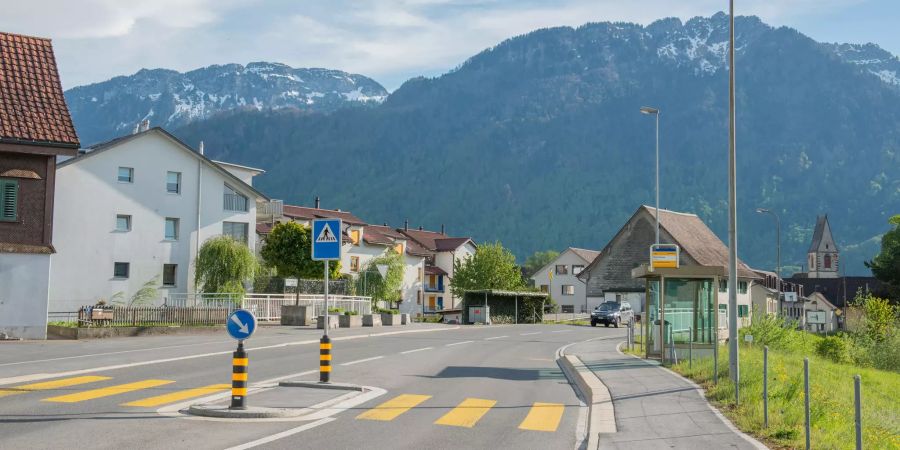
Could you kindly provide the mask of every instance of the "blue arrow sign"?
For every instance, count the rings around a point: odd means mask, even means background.
[[[238,340],[243,340],[249,338],[254,332],[257,326],[257,320],[254,314],[249,311],[241,309],[233,311],[229,317],[227,323],[227,330],[230,336]]]
[[[339,219],[314,219],[312,225],[312,259],[318,261],[323,261],[340,260],[341,256],[342,232],[342,221]]]

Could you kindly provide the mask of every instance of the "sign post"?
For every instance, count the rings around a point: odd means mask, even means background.
[[[246,398],[248,382],[248,355],[243,346],[243,341],[248,338],[254,333],[257,326],[257,320],[255,316],[252,312],[242,309],[238,309],[231,313],[228,319],[226,328],[229,335],[238,341],[238,346],[233,355],[232,388],[232,395],[230,409],[246,409]]]
[[[341,219],[314,219],[312,225],[312,260],[324,262],[324,334],[320,341],[320,382],[328,383],[330,379],[331,365],[331,342],[328,336],[329,324],[329,277],[330,261],[339,261],[341,257],[341,243],[342,223]]]

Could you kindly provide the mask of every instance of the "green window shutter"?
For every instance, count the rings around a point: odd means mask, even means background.
[[[749,306],[747,305],[738,305],[738,316],[741,317],[748,317],[749,313]]]
[[[0,180],[0,221],[17,221],[18,180]]]

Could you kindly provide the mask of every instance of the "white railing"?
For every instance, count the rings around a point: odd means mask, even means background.
[[[257,319],[263,321],[279,321],[281,316],[281,307],[287,305],[300,305],[314,308],[313,314],[317,316],[324,314],[324,296],[320,294],[300,294],[298,299],[297,294],[246,294],[240,302],[235,301],[237,294],[183,294],[170,294],[166,300],[166,305],[175,307],[200,306],[211,308],[232,308],[239,307],[253,312]],[[372,297],[329,295],[329,307],[355,312],[360,315],[371,314],[372,308]]]

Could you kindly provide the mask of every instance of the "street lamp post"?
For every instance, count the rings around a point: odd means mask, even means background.
[[[781,279],[780,281],[781,273],[781,256],[780,233],[780,220],[777,214],[769,209],[765,208],[757,208],[757,213],[764,214],[770,214],[774,217],[776,224],[776,291],[779,310],[781,306]]]
[[[737,300],[737,224],[736,213],[737,209],[736,194],[736,144],[735,97],[735,44],[734,21],[734,0],[729,0],[729,20],[730,24],[729,37],[729,175],[729,225],[728,229],[729,243],[728,313],[729,335],[729,370],[735,389],[735,405],[739,405],[739,386],[740,376],[739,372]]]
[[[656,218],[655,243],[660,244],[659,219],[659,199],[660,195],[659,182],[659,118],[660,112],[658,108],[649,107],[645,106],[640,108],[640,112],[643,114],[651,115],[655,116],[656,122],[656,199],[656,203],[655,207],[656,211]]]

